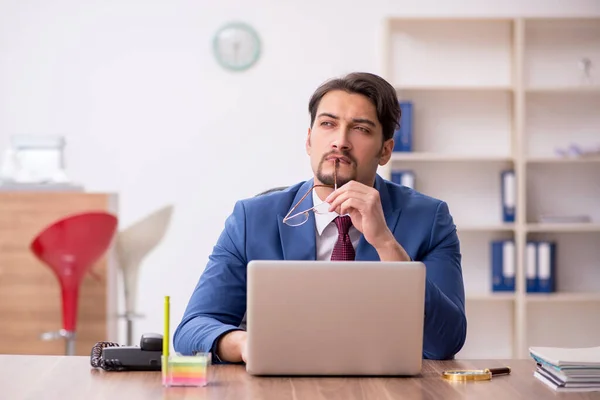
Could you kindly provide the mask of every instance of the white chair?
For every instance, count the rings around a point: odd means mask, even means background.
[[[168,205],[154,212],[123,230],[118,233],[116,244],[118,263],[123,279],[125,303],[125,313],[119,317],[126,318],[127,324],[127,345],[131,346],[134,345],[132,336],[133,332],[133,320],[144,316],[137,313],[137,302],[138,280],[140,269],[142,262],[151,251],[160,243],[164,236],[169,225],[173,210],[173,205]]]

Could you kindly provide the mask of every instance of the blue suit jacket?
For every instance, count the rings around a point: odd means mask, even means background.
[[[281,220],[309,189],[313,183],[312,179],[278,192],[239,201],[235,204],[233,212],[227,219],[223,230],[187,306],[184,315],[173,336],[175,351],[185,354],[197,352],[213,352],[217,339],[226,332],[239,329],[246,312],[246,265],[252,260],[316,260],[316,236],[314,214],[310,213],[310,220],[298,227],[287,226]],[[463,346],[466,334],[466,323],[460,247],[454,223],[446,203],[376,176],[375,188],[379,191],[383,210],[389,228],[412,259],[426,264],[426,283],[423,357],[431,359],[451,359]],[[356,250],[356,260],[379,260],[378,253],[362,236]],[[313,206],[312,196],[308,196],[297,210],[305,210]]]

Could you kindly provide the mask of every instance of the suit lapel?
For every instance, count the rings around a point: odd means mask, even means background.
[[[378,175],[376,175],[375,188],[379,191],[383,212],[386,219],[386,223],[389,229],[394,233],[401,212],[401,208],[397,207],[395,209],[387,187],[383,179]],[[374,247],[365,240],[364,236],[361,236],[356,251],[356,261],[370,261],[374,260],[379,261],[380,259],[378,254]]]
[[[299,226],[289,226],[282,222],[285,215],[277,215],[278,221],[280,240],[282,245],[283,257],[284,260],[316,260],[316,245],[315,222],[314,212],[310,212],[308,221]],[[290,207],[290,210],[309,191],[313,184],[313,180],[308,180],[299,189]],[[298,207],[294,212],[295,213],[312,208],[313,204],[312,195],[309,194]]]

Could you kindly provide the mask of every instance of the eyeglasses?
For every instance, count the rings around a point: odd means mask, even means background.
[[[293,214],[293,213],[309,194],[311,194],[314,189],[321,187],[327,188],[335,190],[335,186],[325,185],[313,185],[311,188],[300,200],[288,213],[283,219],[283,222],[288,225],[293,227],[303,225],[309,218],[309,214],[311,211],[317,214],[324,214],[328,213],[328,206],[326,210],[323,206],[328,203],[323,202],[310,208],[310,209]]]
[[[288,213],[283,219],[283,222],[288,225],[294,227],[302,225],[307,222],[311,211],[317,214],[326,214],[330,212],[322,206],[328,203],[322,202],[307,210],[293,214],[296,209],[313,190],[317,188],[326,188],[331,189],[332,192],[337,190],[337,169],[339,162],[336,158],[334,169],[334,185],[313,185],[311,188],[298,202]]]

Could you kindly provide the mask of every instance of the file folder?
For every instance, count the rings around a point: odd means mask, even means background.
[[[415,190],[415,173],[410,170],[393,170],[392,173],[392,182],[408,187]]]
[[[394,152],[412,152],[413,123],[413,104],[409,101],[401,101],[399,104],[401,110],[401,114],[399,128],[395,130],[394,137]]]
[[[538,292],[550,293],[555,291],[556,255],[556,244],[552,242],[540,241],[538,244],[538,252],[537,256],[538,264]]]
[[[512,170],[507,170],[501,172],[501,185],[502,207],[503,222],[515,222],[516,206],[516,185],[515,172]]]
[[[525,265],[526,273],[526,291],[530,293],[537,292],[538,290],[538,268],[537,249],[538,247],[537,242],[532,241],[528,241],[526,245],[526,261]]]
[[[494,241],[491,243],[492,267],[492,292],[505,291],[509,291],[513,292],[515,289],[515,272],[516,260],[515,243],[511,240],[504,241]]]

